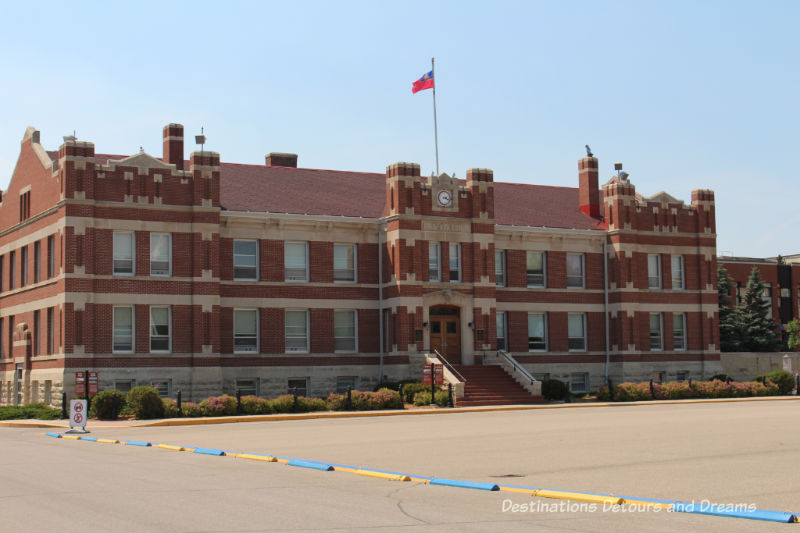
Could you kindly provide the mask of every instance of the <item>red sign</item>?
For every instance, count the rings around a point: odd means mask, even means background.
[[[85,372],[75,372],[75,392],[76,396],[82,396],[86,394]]]
[[[443,365],[435,365],[434,368],[434,384],[437,385],[443,385],[444,381],[443,374]]]
[[[422,381],[423,385],[431,385],[431,365],[426,364],[423,368],[423,377]]]
[[[88,372],[89,376],[88,377],[88,392],[89,396],[98,394],[98,372]]]

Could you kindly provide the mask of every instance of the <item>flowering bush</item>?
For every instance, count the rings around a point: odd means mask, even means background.
[[[199,403],[199,406],[203,413],[203,416],[207,416],[211,417],[216,416],[231,416],[236,414],[237,408],[237,402],[236,398],[228,395],[222,395],[217,397],[213,396],[206,398]]]
[[[294,401],[293,396],[286,394],[273,399],[269,400],[270,407],[272,413],[291,413],[293,410]],[[298,398],[298,404],[299,402],[299,396]]]
[[[351,391],[352,410],[370,410],[393,409],[403,409],[403,403],[398,392],[387,388],[382,388],[375,392],[359,391]],[[343,411],[347,409],[347,395],[343,394],[331,393],[326,400],[327,409],[334,411]]]
[[[653,383],[653,398],[651,397],[650,382],[634,383],[628,382],[614,385],[614,401],[624,402],[628,401],[667,400],[699,398],[720,398],[766,396],[780,395],[780,387],[769,380],[765,383],[755,382],[728,382],[717,380],[710,381],[693,381],[690,386],[689,381],[662,383]],[[601,401],[611,401],[608,386],[604,385],[597,392],[597,398]]]
[[[428,391],[420,391],[414,397],[414,405],[419,406],[431,405],[431,393]],[[435,403],[437,406],[444,407],[448,405],[449,397],[447,391],[440,390],[436,390],[435,395]]]
[[[168,398],[162,398],[162,402],[164,407],[164,418],[176,418],[180,416],[178,409],[176,400]]]
[[[203,417],[203,411],[197,403],[191,402],[183,402],[182,405],[183,417]]]
[[[272,413],[272,408],[269,400],[252,395],[250,395],[241,397],[241,404],[243,413],[249,415],[253,415],[268,414]]]

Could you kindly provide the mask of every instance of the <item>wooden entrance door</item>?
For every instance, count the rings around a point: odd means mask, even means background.
[[[431,351],[436,350],[440,353],[452,364],[461,364],[461,359],[460,330],[459,321],[460,323],[459,311],[457,308],[449,307],[435,307],[430,309],[430,343]]]

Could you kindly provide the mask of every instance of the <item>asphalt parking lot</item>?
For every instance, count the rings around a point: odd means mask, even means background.
[[[92,436],[269,454],[444,478],[673,500],[754,505],[762,509],[800,512],[800,482],[795,474],[800,460],[800,401],[764,401],[732,403],[630,406],[324,420],[310,420],[145,428],[91,428]],[[580,509],[573,503],[508,492],[489,492],[367,478],[344,472],[324,472],[261,462],[160,449],[48,438],[43,429],[1,428],[0,433],[0,513],[6,530],[218,532],[290,531],[774,531],[798,530],[800,524],[780,524],[648,510]]]

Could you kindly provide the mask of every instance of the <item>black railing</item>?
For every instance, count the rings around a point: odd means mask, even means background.
[[[532,384],[538,380],[532,375],[521,365],[507,352],[503,350],[497,350],[497,356],[503,356],[505,360],[512,364],[516,371],[522,374],[522,376],[526,379]]]
[[[462,382],[466,383],[467,380],[450,364],[442,354],[438,352],[435,348],[433,351],[439,359],[443,364],[445,366]]]

